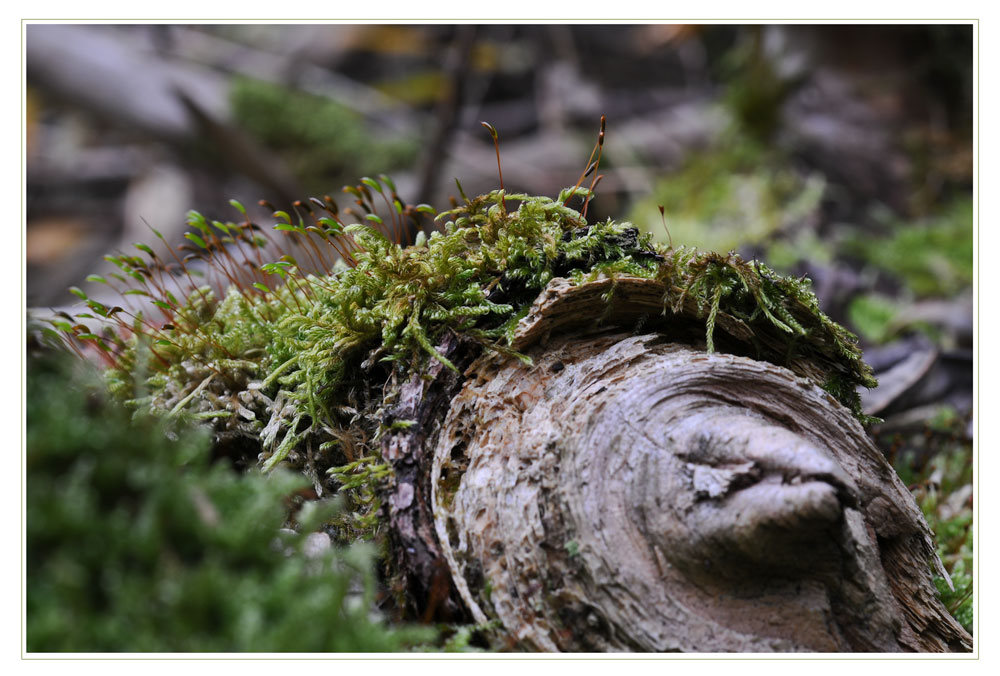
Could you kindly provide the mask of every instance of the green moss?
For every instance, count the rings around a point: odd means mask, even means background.
[[[909,486],[929,525],[935,533],[939,555],[951,579],[954,589],[950,589],[943,578],[935,578],[935,584],[943,603],[970,634],[973,629],[973,510],[972,506],[973,452],[971,443],[953,442],[929,461],[915,467],[910,456],[901,456],[894,464],[903,481]],[[956,431],[965,424],[950,411],[943,410],[931,421],[930,428],[938,432]]]
[[[234,116],[240,126],[262,144],[280,156],[295,175],[306,182],[306,189],[322,194],[360,174],[373,173],[411,164],[416,157],[418,147],[415,139],[381,136],[372,132],[357,114],[331,100],[273,84],[238,77],[233,83],[230,95]]]
[[[400,229],[398,217],[409,212],[396,197],[389,179],[364,179],[355,191],[367,216],[361,225],[326,218],[316,221],[326,229],[295,226],[282,213],[277,229],[347,253],[348,262],[316,276],[301,273],[291,255],[260,268],[285,282],[270,288],[260,283],[235,285],[218,301],[209,289],[192,289],[184,305],[161,299],[169,331],[138,318],[133,325],[136,335],[106,353],[114,364],[108,375],[113,391],[137,410],[172,420],[210,420],[218,439],[244,439],[266,470],[282,465],[303,469],[321,491],[328,468],[351,501],[340,530],[348,540],[373,535],[378,526],[375,484],[387,477],[376,450],[388,383],[399,382],[429,359],[454,367],[436,348],[446,334],[455,334],[471,346],[511,354],[509,345],[516,326],[544,287],[556,276],[577,280],[625,274],[660,280],[665,286],[663,321],[703,322],[706,349],[740,342],[742,352],[783,365],[810,364],[805,373],[837,379],[833,394],[860,416],[856,387],[876,385],[852,335],[823,314],[807,280],[782,277],[763,264],[729,255],[656,245],[629,222],[587,223],[580,212],[567,206],[572,190],[563,191],[557,199],[496,191],[470,199],[436,218],[443,229],[407,248],[392,242],[386,234]],[[213,231],[195,216],[212,267],[228,266],[221,249],[208,245]],[[378,217],[373,196],[391,191],[397,214]],[[252,231],[251,224],[212,224],[222,232]],[[79,292],[95,313],[108,317],[112,312]],[[153,297],[155,289],[144,274],[138,278]]]
[[[894,323],[900,312],[897,304],[881,295],[873,294],[864,294],[852,299],[848,307],[848,318],[852,326],[857,329],[860,335],[871,342],[879,344],[886,342],[894,336]]]
[[[766,39],[765,32],[768,28],[759,26],[750,29],[734,47],[725,55],[720,64],[721,74],[726,81],[723,102],[739,126],[749,135],[761,143],[769,143],[781,124],[782,106],[790,93],[797,87],[801,78],[788,71],[787,62],[784,73],[780,63],[782,57]]]
[[[778,236],[800,238],[795,227],[817,214],[825,189],[825,179],[818,173],[805,174],[790,168],[792,164],[773,141],[773,136],[780,123],[782,106],[789,93],[797,86],[797,76],[780,72],[775,55],[769,53],[762,29],[747,34],[724,58],[720,75],[726,84],[721,106],[730,123],[707,148],[692,153],[678,170],[658,181],[649,198],[639,202],[630,215],[633,220],[644,225],[662,241],[668,239],[658,218],[658,206],[664,207],[664,220],[673,241],[706,250],[722,252],[766,243]],[[783,261],[772,260],[779,268]]]
[[[733,127],[725,133],[717,145],[703,152],[694,154],[680,170],[665,177],[656,184],[650,197],[639,202],[632,212],[632,218],[643,225],[663,243],[668,239],[659,220],[658,206],[664,206],[664,220],[673,242],[680,242],[705,250],[722,252],[765,242],[808,218],[817,211],[824,191],[824,180],[817,175],[805,177],[787,168],[787,162]]]
[[[973,205],[971,199],[963,198],[951,202],[935,216],[911,223],[901,222],[893,223],[890,234],[880,239],[873,239],[869,234],[855,236],[847,245],[848,250],[874,266],[899,279],[907,290],[918,297],[944,297],[953,295],[971,286],[973,278]]]
[[[332,516],[332,502],[309,503],[292,515],[302,534],[279,530],[287,521],[294,494],[309,483],[299,474],[279,469],[266,476],[256,470],[240,474],[225,461],[212,461],[209,436],[204,429],[164,429],[162,422],[145,417],[133,421],[121,407],[103,400],[98,381],[71,375],[64,363],[47,358],[29,360],[27,399],[26,582],[26,647],[29,652],[189,652],[261,651],[266,652],[395,651],[436,639],[433,630],[389,626],[373,612],[375,599],[374,552],[367,545],[332,551],[311,560],[300,553],[306,536]]]

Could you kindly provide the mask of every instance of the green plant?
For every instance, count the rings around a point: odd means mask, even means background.
[[[939,555],[952,581],[953,590],[941,576],[934,580],[943,603],[969,633],[973,631],[973,480],[973,451],[971,443],[950,442],[930,460],[914,464],[915,458],[908,456],[899,457],[894,464],[902,479],[910,486],[916,500],[936,537]],[[964,423],[955,418],[953,411],[942,410],[931,422],[927,434],[949,435]]]
[[[885,343],[894,336],[894,322],[900,314],[899,306],[886,297],[876,294],[864,294],[853,298],[848,307],[848,319],[862,337],[874,343]]]
[[[442,228],[408,247],[399,243],[410,220],[431,207],[403,205],[390,178],[382,176],[345,188],[356,204],[341,212],[331,197],[296,205],[296,217],[276,210],[279,260],[264,264],[261,251],[270,239],[255,223],[210,223],[192,211],[187,259],[160,260],[147,245],[135,245],[148,259],[124,254],[107,257],[121,269],[112,279],[92,276],[89,280],[117,288],[124,302],[133,295],[148,301],[159,315],[155,320],[136,309],[110,308],[73,288],[90,312],[53,319],[46,333],[78,350],[88,344],[107,360],[110,391],[134,410],[168,419],[210,422],[218,439],[243,439],[267,471],[282,464],[304,470],[321,494],[328,474],[346,492],[354,525],[342,524],[347,537],[374,536],[378,526],[375,485],[387,476],[376,459],[382,406],[393,397],[391,385],[428,358],[454,368],[435,346],[447,332],[483,349],[507,352],[515,326],[547,283],[558,275],[575,280],[629,274],[664,282],[664,317],[704,323],[706,349],[714,351],[719,318],[749,337],[757,357],[784,364],[807,358],[827,373],[827,389],[861,416],[855,386],[875,384],[852,335],[823,315],[807,281],[779,276],[763,264],[729,255],[656,245],[628,222],[587,223],[584,213],[600,175],[586,188],[575,186],[554,199],[498,190],[469,199],[458,185],[463,202],[436,217]],[[192,257],[229,289],[219,297],[212,286],[195,283]],[[111,324],[99,335],[76,321],[101,318]],[[583,200],[582,212],[568,206],[573,199]]]
[[[375,612],[374,552],[367,544],[333,550],[311,559],[300,552],[306,536],[332,517],[332,502],[309,502],[296,511],[293,498],[308,482],[299,474],[279,469],[269,474],[236,472],[226,460],[213,460],[205,429],[165,428],[163,422],[143,415],[133,421],[123,408],[104,399],[97,382],[70,372],[66,361],[45,356],[29,361],[27,400],[27,551],[26,642],[28,652],[247,652],[393,651],[434,640],[435,632],[427,628],[389,627]],[[300,532],[280,531],[289,518]]]
[[[695,154],[678,170],[657,182],[649,198],[639,201],[631,213],[632,220],[642,223],[662,241],[668,240],[666,235],[660,235],[660,224],[656,219],[657,206],[663,206],[664,224],[673,239],[702,249],[723,252],[743,246],[761,245],[788,231],[817,214],[826,184],[818,174],[804,176],[791,169],[779,153],[754,140],[734,124],[722,136],[716,144],[702,152]]]
[[[120,601],[124,617],[138,614],[138,597],[101,597],[101,557],[139,547],[161,590],[164,628],[179,622],[189,603],[201,608],[197,628],[222,620],[244,628],[165,645],[164,650],[288,649],[319,637],[317,628],[263,637],[264,628],[330,614],[327,624],[345,621],[345,578],[371,584],[363,565],[328,581],[328,605],[281,611],[277,601],[309,594],[310,568],[299,559],[267,555],[274,530],[288,515],[282,498],[303,485],[287,469],[303,471],[317,494],[338,493],[344,508],[333,514],[324,511],[327,529],[342,543],[381,539],[380,486],[393,478],[379,451],[383,414],[403,379],[433,359],[455,368],[437,346],[450,334],[474,349],[493,350],[524,359],[509,347],[514,330],[548,282],[558,276],[579,283],[602,276],[635,275],[663,283],[663,325],[699,326],[706,351],[733,347],[733,330],[743,336],[747,353],[782,365],[809,364],[811,376],[864,422],[856,387],[876,384],[853,335],[823,314],[807,280],[781,276],[766,265],[737,256],[655,242],[628,222],[587,222],[586,210],[600,176],[581,186],[600,161],[600,141],[585,176],[555,198],[508,193],[502,188],[469,199],[457,183],[461,199],[440,215],[430,205],[407,205],[384,174],[344,188],[353,203],[342,210],[331,196],[296,203],[291,211],[272,210],[277,223],[269,229],[251,221],[238,202],[239,222],[210,221],[191,211],[187,242],[163,259],[144,243],[134,245],[141,256],[122,253],[106,257],[118,271],[87,280],[116,291],[121,304],[108,307],[75,286],[72,291],[86,307],[76,314],[62,313],[40,331],[50,343],[105,360],[107,388],[133,415],[133,426],[103,402],[95,415],[107,423],[101,435],[86,436],[70,415],[57,421],[52,411],[28,414],[33,451],[29,456],[29,549],[55,539],[48,527],[77,514],[41,497],[58,493],[89,515],[88,481],[108,465],[112,486],[127,486],[131,476],[144,477],[125,508],[109,502],[120,521],[107,529],[102,552],[62,563],[29,581],[29,638],[38,649],[161,649],[162,643],[120,643],[124,625],[120,619],[76,641],[68,620],[50,608],[81,603],[81,616]],[[129,543],[126,517],[147,503],[172,506],[196,532],[193,549],[224,552],[205,556],[211,574],[172,555],[152,555],[156,538]],[[957,590],[943,596],[963,622],[971,622],[971,513],[941,513],[929,497],[921,502],[938,536]],[[209,496],[239,532],[253,522],[266,523],[268,536],[251,529],[256,554],[241,553],[247,542],[214,541],[224,531],[207,528],[194,494]],[[392,649],[409,645],[427,635],[372,631],[329,637],[326,649]],[[229,566],[247,560],[260,567],[236,599],[214,586]],[[209,464],[207,444],[266,470],[241,478],[223,464]],[[694,172],[706,178],[721,166],[752,167],[760,147],[750,145]],[[185,574],[211,605],[172,590],[170,578]],[[423,215],[435,216],[437,231],[403,243]],[[449,647],[465,648],[473,630],[458,628]],[[370,557],[372,549],[330,555],[338,562]],[[163,438],[195,423],[211,434],[183,432],[178,443]],[[60,390],[34,368],[29,384]],[[886,325],[876,308],[864,308],[876,330]],[[68,440],[49,439],[62,425],[77,435]],[[49,392],[38,389],[32,405],[39,411]],[[769,173],[761,180],[781,184],[788,178]],[[799,205],[811,210],[818,193]],[[76,399],[65,410],[86,406]]]
[[[731,50],[725,54],[720,64],[720,72],[726,85],[722,101],[740,128],[757,142],[768,144],[781,125],[782,107],[788,97],[802,82],[801,70],[795,66],[792,59],[782,59],[778,45],[769,41],[765,33],[768,27],[756,26],[748,30]]]
[[[429,205],[405,205],[388,176],[368,177],[344,189],[354,203],[342,210],[331,196],[295,203],[292,213],[273,209],[277,224],[268,230],[251,221],[242,205],[232,202],[243,222],[210,221],[191,211],[186,243],[163,260],[146,244],[135,244],[142,257],[122,253],[106,258],[119,268],[112,276],[87,278],[117,291],[122,303],[111,308],[73,287],[88,311],[51,319],[43,333],[81,353],[91,348],[106,361],[109,391],[134,411],[174,423],[195,421],[211,426],[215,441],[241,447],[244,460],[258,461],[265,471],[285,466],[303,470],[319,495],[336,489],[347,502],[336,531],[346,542],[379,536],[379,484],[392,478],[378,451],[384,408],[392,404],[395,385],[429,359],[454,367],[436,347],[447,333],[473,347],[515,355],[509,347],[515,328],[543,288],[556,276],[580,282],[600,276],[635,275],[663,283],[663,321],[681,326],[702,323],[705,349],[715,351],[722,327],[723,341],[748,353],[783,365],[810,364],[806,372],[864,420],[855,387],[876,384],[851,334],[823,314],[807,280],[780,276],[759,261],[655,243],[629,222],[586,222],[587,207],[602,176],[595,175],[588,189],[581,184],[600,164],[604,134],[603,126],[585,173],[576,184],[554,198],[508,193],[502,188],[470,199],[456,181],[461,200],[439,215]],[[405,247],[401,242],[423,214],[434,215],[439,229]],[[99,333],[80,320],[106,324]],[[145,311],[128,303],[135,298],[146,302]],[[497,145],[496,130],[484,124]]]
[[[848,251],[900,281],[907,291],[917,297],[940,297],[953,295],[970,287],[973,279],[973,205],[971,199],[961,198],[948,203],[936,214],[915,222],[893,222],[889,234],[874,241],[869,235],[858,235],[846,243]]]
[[[281,157],[290,170],[303,181],[308,190],[322,193],[351,179],[358,174],[388,170],[410,164],[416,157],[418,147],[415,139],[396,135],[377,134],[354,112],[332,100],[279,85],[245,78],[236,78],[230,92],[234,118],[241,127],[264,146]]]

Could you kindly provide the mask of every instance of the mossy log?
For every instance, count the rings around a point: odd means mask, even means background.
[[[910,494],[850,412],[820,386],[825,375],[804,362],[782,366],[737,354],[708,353],[684,326],[653,322],[664,295],[660,281],[634,278],[575,284],[556,278],[521,322],[513,346],[533,362],[490,352],[477,358],[451,335],[437,349],[465,372],[460,375],[437,362],[401,385],[386,423],[408,421],[383,438],[382,454],[396,472],[385,498],[397,564],[422,614],[498,622],[518,649],[554,651],[968,651],[973,641],[936,598],[931,567],[944,576],[929,529]],[[740,325],[719,321],[724,345],[741,345]]]

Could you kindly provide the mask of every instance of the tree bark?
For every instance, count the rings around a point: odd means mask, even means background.
[[[571,286],[557,279],[522,322],[514,345],[532,357],[533,365],[495,354],[481,356],[460,377],[423,374],[404,386],[398,413],[415,414],[418,424],[383,441],[383,455],[396,466],[396,482],[389,500],[399,561],[425,599],[424,610],[451,603],[479,623],[497,618],[518,648],[549,651],[958,651],[971,649],[971,638],[937,600],[928,562],[942,572],[930,531],[911,496],[852,415],[813,381],[774,364],[670,342],[668,329],[642,335],[621,332],[620,323],[643,314],[645,281],[636,283],[605,329],[593,328],[593,317],[609,316],[587,299],[613,282]],[[429,593],[446,570],[451,593]]]

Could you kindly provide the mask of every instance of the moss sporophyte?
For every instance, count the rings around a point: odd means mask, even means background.
[[[458,184],[463,199],[447,212],[404,204],[389,177],[367,178],[345,189],[355,204],[341,211],[331,196],[295,203],[293,213],[273,210],[278,223],[268,230],[250,221],[243,206],[233,200],[241,222],[211,222],[191,211],[186,244],[162,256],[145,244],[134,245],[142,255],[119,254],[106,257],[118,270],[107,277],[92,275],[87,280],[116,289],[122,304],[110,307],[73,288],[88,311],[53,318],[44,333],[80,353],[92,349],[106,362],[109,391],[129,407],[169,419],[196,420],[212,428],[217,442],[251,449],[265,471],[284,464],[305,471],[322,495],[322,474],[332,474],[351,503],[352,522],[343,524],[345,537],[364,536],[374,529],[375,483],[388,473],[373,445],[382,432],[380,412],[392,382],[431,359],[455,368],[436,347],[448,332],[479,349],[515,354],[509,346],[518,322],[550,280],[561,276],[577,283],[602,277],[634,276],[660,282],[664,290],[661,324],[701,325],[705,350],[730,349],[717,327],[742,326],[745,353],[784,365],[796,360],[817,365],[813,377],[861,418],[856,386],[876,386],[853,335],[823,314],[807,280],[779,276],[764,264],[737,256],[657,244],[627,221],[587,222],[584,213],[600,175],[587,188],[581,184],[598,162],[591,162],[578,183],[553,198],[495,190],[469,199]],[[433,216],[438,229],[406,246],[401,242],[425,214]],[[104,323],[99,334],[80,322],[82,318]],[[143,313],[128,302],[141,296],[147,309]]]

